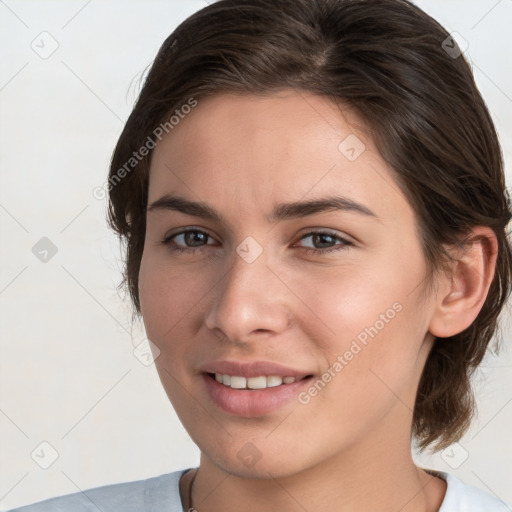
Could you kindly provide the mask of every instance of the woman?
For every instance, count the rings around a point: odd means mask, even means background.
[[[505,231],[511,215],[496,132],[466,62],[448,32],[422,11],[403,0],[220,0],[188,18],[162,45],[115,150],[108,182],[111,226],[126,243],[126,281],[137,313],[142,315],[163,387],[188,433],[201,450],[200,466],[141,481],[102,487],[17,509],[26,512],[49,510],[131,510],[266,511],[506,511],[510,507],[492,495],[466,485],[449,474],[416,467],[411,457],[411,439],[422,449],[443,449],[457,441],[468,430],[474,407],[469,378],[483,358],[511,288],[511,248]]]

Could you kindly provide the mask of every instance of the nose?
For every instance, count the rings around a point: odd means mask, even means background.
[[[205,325],[217,335],[237,344],[246,343],[284,332],[289,324],[291,316],[288,301],[290,292],[278,277],[275,269],[271,269],[267,264],[264,251],[255,261],[248,262],[235,253],[227,273],[212,291],[212,301],[209,305],[205,318]]]

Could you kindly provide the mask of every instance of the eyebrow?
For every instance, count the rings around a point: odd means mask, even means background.
[[[367,207],[353,200],[339,196],[332,196],[306,201],[299,201],[287,203],[281,203],[275,206],[271,214],[264,217],[270,223],[290,219],[303,217],[329,211],[345,211],[357,213],[368,217],[372,217],[380,221],[381,219],[372,211]],[[188,200],[180,197],[166,194],[159,199],[150,204],[147,210],[149,212],[163,210],[177,211],[188,215],[210,220],[221,223],[225,221],[221,214],[211,206],[205,203]]]

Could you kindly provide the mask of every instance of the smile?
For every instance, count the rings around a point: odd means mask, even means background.
[[[289,376],[282,377],[280,376],[259,376],[246,378],[242,376],[233,376],[219,373],[215,373],[214,376],[216,381],[224,385],[233,389],[262,389],[279,386],[283,384],[290,384],[296,381],[295,377]]]

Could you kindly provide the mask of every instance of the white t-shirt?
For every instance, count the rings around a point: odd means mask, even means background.
[[[12,510],[7,512],[183,512],[179,491],[179,480],[183,474],[193,468],[189,468],[144,480],[108,485],[91,489],[84,491],[50,499]],[[428,471],[446,480],[447,484],[446,494],[439,512],[512,512],[512,505],[505,503],[499,499],[475,487],[465,484],[452,475],[444,472],[434,471]]]

